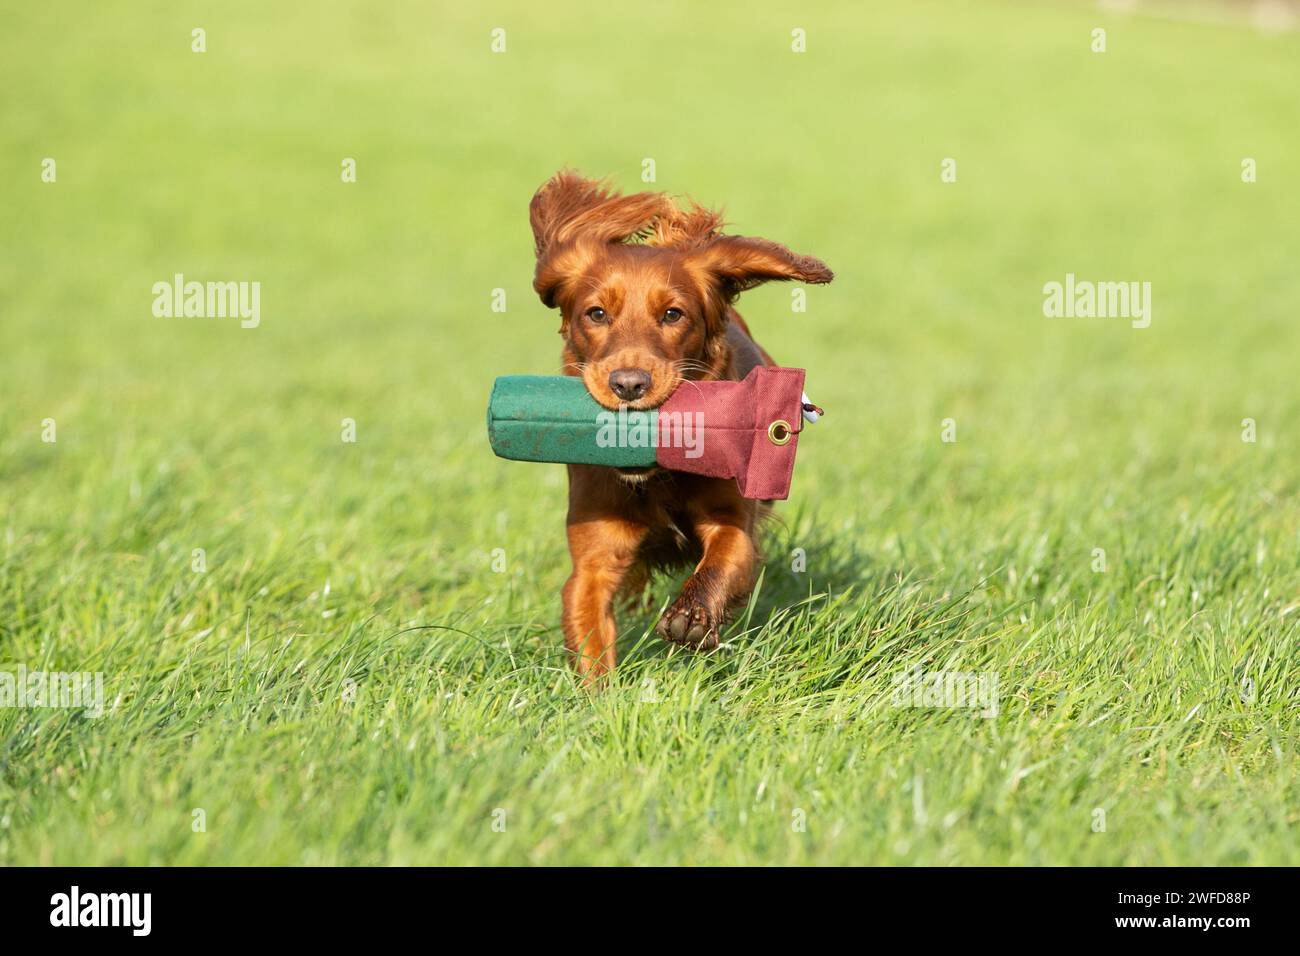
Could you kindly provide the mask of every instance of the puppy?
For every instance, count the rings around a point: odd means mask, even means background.
[[[530,217],[537,255],[534,287],[544,305],[561,311],[563,373],[581,377],[588,392],[605,408],[651,409],[661,405],[684,380],[742,380],[754,366],[774,364],[731,305],[742,291],[772,279],[827,284],[834,276],[824,263],[767,240],[722,234],[720,214],[695,204],[683,209],[663,193],[620,195],[573,172],[563,171],[544,184],[531,200]],[[562,624],[566,644],[585,683],[592,684],[615,666],[616,623],[613,612],[616,595],[639,596],[656,567],[695,561],[694,571],[656,626],[662,638],[696,649],[714,648],[729,609],[750,592],[758,559],[754,535],[761,504],[741,497],[735,482],[651,468],[632,470],[569,464],[568,542],[573,570],[562,591]]]

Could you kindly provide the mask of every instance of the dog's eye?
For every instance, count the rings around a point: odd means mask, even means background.
[[[684,313],[680,310],[675,308],[669,308],[664,313],[661,321],[665,324],[671,324],[675,323],[684,317]]]
[[[606,313],[601,307],[592,307],[586,311],[585,315],[592,322],[598,324],[604,324],[609,320]]]

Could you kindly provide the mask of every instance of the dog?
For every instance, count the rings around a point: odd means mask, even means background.
[[[834,276],[825,263],[768,240],[723,234],[721,214],[694,203],[680,206],[665,193],[618,194],[603,183],[565,169],[543,184],[529,204],[536,255],[534,288],[545,307],[560,309],[563,374],[580,377],[591,396],[605,408],[653,409],[663,403],[682,381],[742,380],[754,366],[775,364],[732,306],[740,292],[772,279],[827,284]],[[569,491],[566,529],[573,570],[561,592],[564,641],[585,684],[595,684],[615,667],[615,602],[620,595],[634,601],[643,593],[654,569],[695,561],[695,569],[656,625],[664,639],[699,651],[715,648],[729,610],[751,592],[758,560],[754,526],[766,505],[740,497],[735,481],[691,475],[657,468],[631,469],[568,464]]]

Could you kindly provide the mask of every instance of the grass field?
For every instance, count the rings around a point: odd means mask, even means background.
[[[0,190],[0,670],[103,672],[106,712],[0,708],[0,864],[1299,864],[1300,550],[1297,356],[1300,352],[1300,36],[1112,13],[1080,4],[924,2],[791,13],[778,4],[496,5],[138,2],[12,5],[0,36]],[[713,655],[690,657],[653,637],[654,613],[623,615],[618,678],[595,698],[578,688],[562,657],[557,594],[566,576],[563,468],[497,461],[486,444],[482,410],[495,375],[558,370],[558,320],[532,296],[527,199],[565,164],[636,190],[649,157],[661,188],[725,206],[734,231],[771,237],[827,260],[838,277],[793,314],[788,286],[747,292],[740,310],[778,360],[809,369],[809,391],[830,413],[802,442],[792,495],[766,533],[762,587]],[[1045,318],[1042,286],[1066,276],[1152,282],[1151,327],[1116,318]],[[261,321],[154,317],[152,284],[185,278],[261,282]],[[997,675],[998,713],[893,705],[894,678],[913,668]],[[681,579],[662,579],[653,596],[666,603]],[[1091,52],[1093,28],[1107,29],[1107,52]],[[206,29],[206,53],[191,52],[192,28]],[[493,27],[506,28],[506,52],[491,52]]]

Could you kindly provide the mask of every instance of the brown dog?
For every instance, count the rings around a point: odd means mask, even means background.
[[[651,409],[663,403],[682,380],[741,380],[754,366],[774,364],[730,305],[740,292],[770,279],[827,284],[834,276],[824,263],[763,239],[721,235],[721,216],[697,205],[682,209],[663,193],[618,194],[566,170],[539,188],[529,207],[537,257],[534,287],[545,306],[561,309],[564,373],[581,377],[589,393],[605,408]],[[695,570],[657,625],[661,637],[694,648],[713,648],[728,609],[751,591],[757,556],[754,534],[760,504],[741,497],[735,482],[650,468],[632,471],[599,466],[569,465],[568,542],[574,568],[563,590],[563,632],[584,681],[592,682],[614,667],[616,630],[612,607],[617,592],[638,596],[656,566],[697,560]]]

